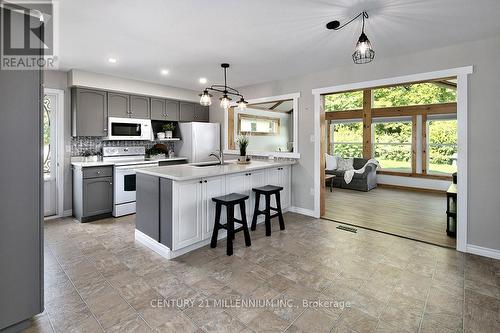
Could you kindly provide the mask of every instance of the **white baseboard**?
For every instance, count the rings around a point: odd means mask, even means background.
[[[66,210],[64,211],[62,216],[65,217],[69,217],[73,215],[72,210],[73,209],[68,209],[70,210]]]
[[[303,208],[299,207],[292,206],[288,208],[288,211],[312,217],[316,216],[315,215],[313,210]]]
[[[492,249],[478,246],[474,245],[467,244],[466,248],[466,252],[482,256],[500,260],[500,250]]]
[[[135,240],[140,243],[157,253],[161,256],[168,259],[171,259],[171,250],[166,246],[158,242],[154,239],[136,229],[135,230]]]

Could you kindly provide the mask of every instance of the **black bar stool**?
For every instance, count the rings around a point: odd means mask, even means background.
[[[283,187],[271,185],[268,185],[251,189],[256,192],[255,199],[255,207],[253,216],[251,229],[252,231],[256,229],[257,217],[262,214],[265,215],[266,236],[271,236],[271,218],[277,217],[279,218],[280,230],[284,230],[285,228],[281,207],[280,197],[280,193],[283,189]],[[261,194],[265,196],[266,205],[264,211],[259,211],[260,196]],[[273,194],[275,195],[276,203],[276,207],[271,207],[270,201]],[[271,214],[271,210],[278,212],[272,215]]]
[[[244,232],[245,243],[246,247],[251,246],[251,241],[246,218],[245,200],[247,200],[250,196],[236,193],[232,193],[227,195],[211,198],[216,204],[216,209],[215,222],[211,242],[211,247],[214,248],[217,246],[218,229],[227,229],[227,255],[230,256],[233,254],[233,242],[235,233],[240,231]],[[227,220],[226,224],[221,224],[220,221],[222,205],[226,206]],[[240,208],[241,220],[234,218],[234,207],[239,204]],[[234,227],[234,221],[242,225],[236,229]]]

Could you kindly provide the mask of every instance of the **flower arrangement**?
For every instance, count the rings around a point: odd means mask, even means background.
[[[240,152],[240,156],[246,156],[246,151],[249,143],[249,139],[247,136],[243,135],[242,135],[237,138],[236,142],[239,147]]]

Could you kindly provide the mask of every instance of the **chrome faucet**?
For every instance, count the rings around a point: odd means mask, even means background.
[[[209,156],[213,156],[217,158],[219,162],[219,164],[223,165],[224,163],[224,154],[222,150],[218,150],[219,154],[213,153],[209,154]]]

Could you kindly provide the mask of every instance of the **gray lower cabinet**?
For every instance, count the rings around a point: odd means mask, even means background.
[[[128,94],[117,93],[113,92],[108,92],[107,96],[107,100],[108,116],[112,117],[116,117],[127,118],[130,116],[130,99]]]
[[[203,106],[199,104],[195,104],[195,108],[194,115],[195,121],[200,122],[208,122],[209,120],[209,109],[207,106]]]
[[[86,222],[105,217],[111,216],[113,208],[113,173],[112,166],[104,167],[86,167],[82,168],[78,167],[73,167],[73,215],[81,222]]]
[[[131,118],[148,119],[150,118],[150,97],[130,95],[130,106],[129,115]]]
[[[72,96],[72,136],[107,136],[107,93],[103,91],[79,88],[73,88],[71,92]]]
[[[180,102],[180,121],[188,122],[195,121],[195,103],[189,102]]]
[[[151,98],[151,120],[168,121],[179,121],[179,101],[161,99],[157,98]]]

